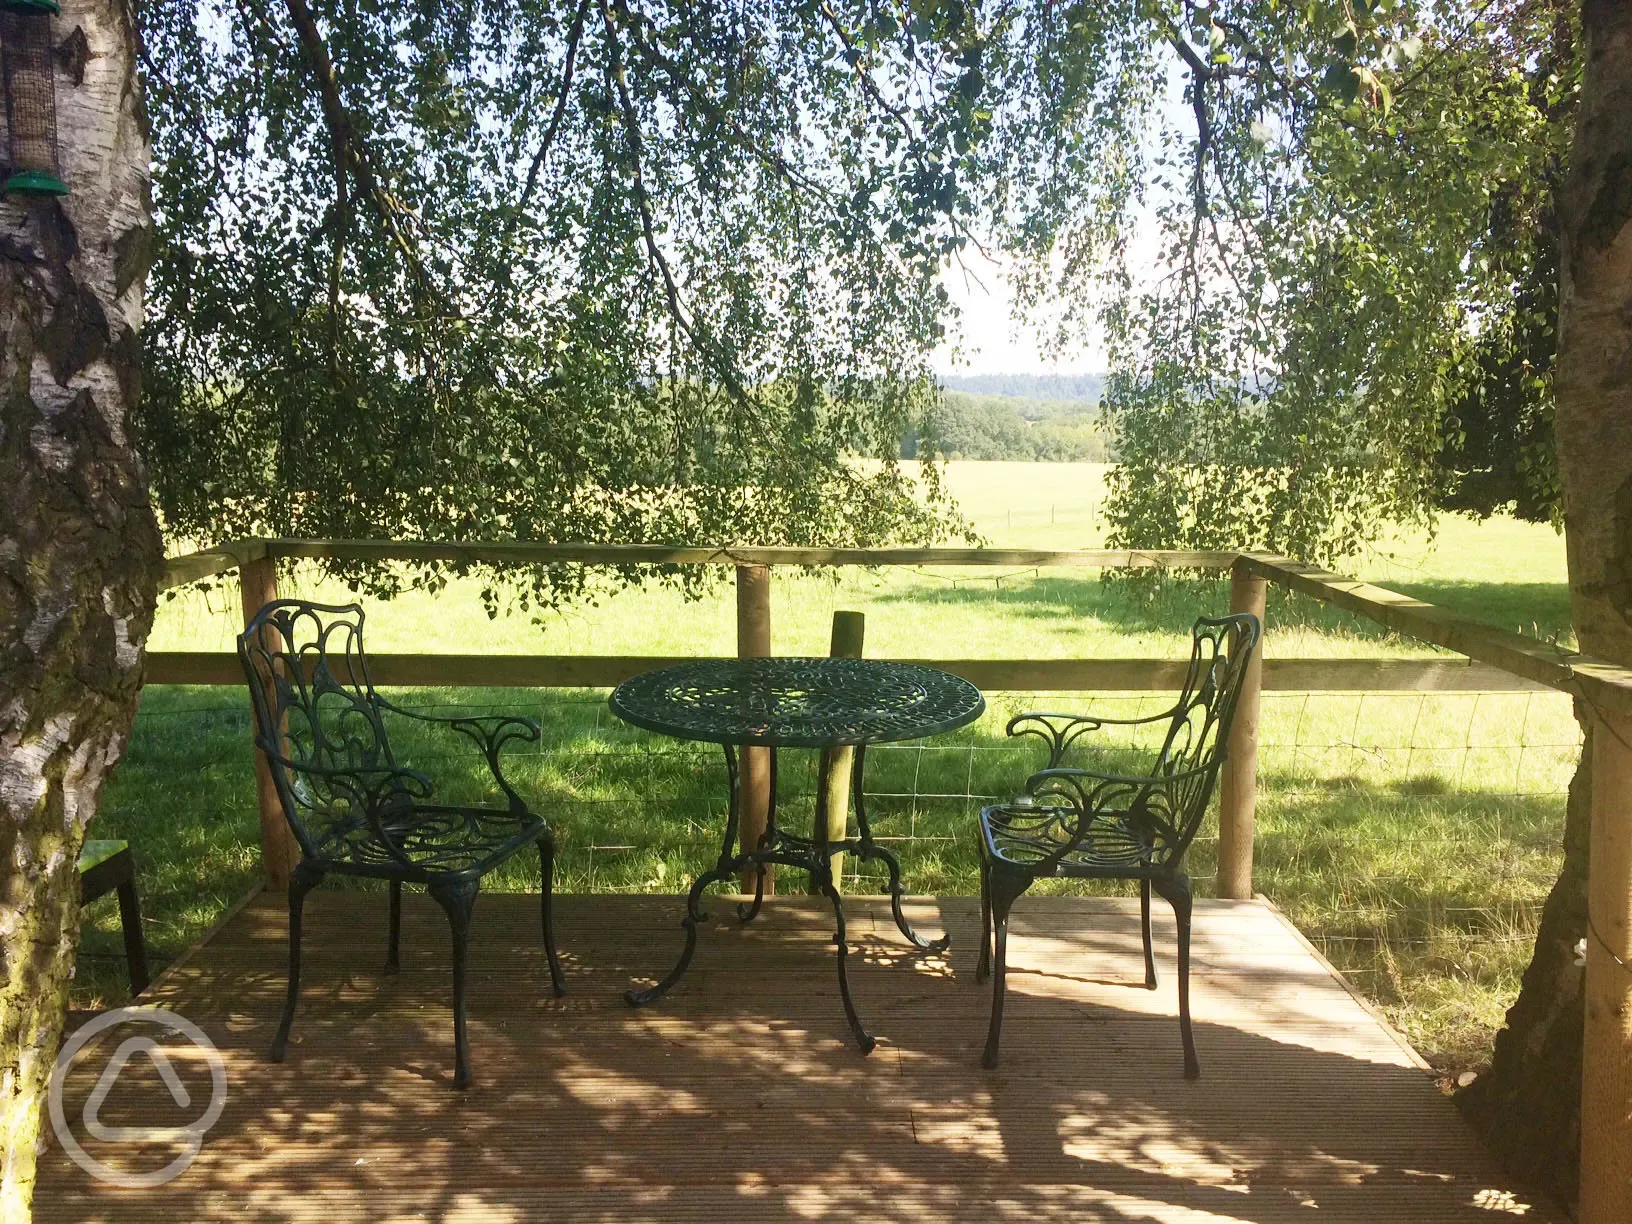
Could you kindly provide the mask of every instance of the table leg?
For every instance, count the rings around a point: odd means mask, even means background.
[[[833,842],[827,841],[828,795],[825,787],[819,786],[816,794],[812,833],[809,845],[810,860],[806,865],[810,875],[812,889],[828,899],[834,911],[836,928],[834,939],[837,951],[837,971],[840,993],[846,1017],[862,1054],[870,1054],[877,1042],[860,1021],[849,985],[847,969],[848,948],[846,919],[842,898],[833,878]],[[823,762],[828,758],[824,750]]]
[[[831,903],[835,914],[838,982],[845,1014],[862,1054],[870,1054],[876,1046],[876,1039],[865,1029],[860,1020],[852,997],[847,974],[848,947],[846,937],[846,921],[842,898],[834,885],[830,869],[812,873],[818,887]]]
[[[714,867],[700,876],[689,891],[682,925],[686,933],[686,943],[678,961],[668,974],[654,986],[643,990],[628,990],[625,996],[630,1006],[641,1006],[660,1000],[683,977],[695,952],[697,937],[696,928],[699,923],[707,920],[707,913],[700,908],[703,891],[711,884],[732,878],[754,856],[735,853],[739,816],[740,780],[735,751],[729,744],[725,749],[729,788],[727,825],[721,851]]]
[[[863,777],[865,748],[858,745],[854,762],[852,803],[856,816],[859,836],[853,851],[862,859],[876,858],[884,862],[889,874],[889,886],[894,920],[901,933],[915,946],[923,950],[939,952],[950,947],[950,934],[944,934],[938,939],[931,941],[919,936],[905,917],[902,906],[904,891],[898,859],[892,853],[873,841],[864,800]]]
[[[900,872],[894,856],[872,841],[861,797],[862,752],[857,749],[855,784],[856,808],[862,837],[858,842],[834,843],[826,839],[826,793],[818,790],[813,838],[779,838],[776,820],[776,751],[770,755],[770,796],[765,833],[754,851],[736,854],[741,798],[741,779],[734,747],[724,746],[729,782],[728,819],[720,854],[714,866],[695,881],[688,894],[686,912],[681,922],[687,938],[677,963],[664,978],[650,988],[625,992],[630,1006],[642,1006],[663,998],[683,977],[696,951],[697,926],[708,919],[701,905],[704,892],[709,885],[730,879],[751,862],[758,868],[756,894],[752,903],[739,903],[738,918],[745,923],[758,916],[763,902],[764,869],[772,861],[807,870],[814,890],[828,899],[835,914],[838,983],[845,1014],[858,1046],[865,1055],[875,1049],[876,1041],[859,1019],[848,979],[848,949],[846,915],[833,877],[831,861],[834,846],[851,846],[859,856],[881,858],[889,868],[895,917],[904,934],[919,947],[937,949],[948,945],[945,938],[933,944],[918,938],[902,914]]]

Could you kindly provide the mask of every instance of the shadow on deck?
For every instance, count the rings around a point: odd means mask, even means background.
[[[474,1089],[453,1092],[447,923],[423,896],[405,897],[402,973],[383,974],[384,895],[319,890],[308,900],[303,1004],[286,1064],[265,1061],[283,990],[285,922],[280,901],[258,898],[148,996],[200,1025],[225,1054],[229,1087],[225,1109],[191,1168],[165,1186],[128,1190],[93,1181],[56,1145],[42,1155],[38,1223],[99,1221],[504,1224],[526,1221],[1021,1220],[1410,1222],[1560,1218],[1503,1177],[1403,1043],[1365,1009],[1274,909],[1256,902],[1198,902],[1194,1003],[1203,1079],[1183,1080],[1173,984],[1171,915],[1157,922],[1159,990],[1143,990],[1136,901],[1025,899],[1015,908],[1003,1069],[979,1068],[989,993],[972,982],[979,905],[965,898],[918,902],[908,912],[930,934],[944,923],[955,939],[950,954],[913,956],[878,899],[850,898],[853,983],[863,1018],[881,1042],[870,1058],[851,1045],[834,983],[830,917],[817,901],[777,897],[754,925],[739,929],[718,899],[690,975],[663,1003],[634,1012],[620,992],[667,969],[681,946],[676,897],[570,896],[559,900],[559,936],[571,994],[554,1000],[537,937],[537,896],[486,895],[476,904],[470,998]],[[149,1058],[133,1057],[98,1110],[101,1126],[179,1126],[197,1117],[210,1092],[207,1062],[179,1038],[165,1044],[194,1104],[180,1110]],[[88,1153],[128,1172],[156,1169],[176,1154],[173,1145],[120,1146],[89,1138],[82,1115],[122,1028],[82,1054],[67,1080],[65,1114]]]

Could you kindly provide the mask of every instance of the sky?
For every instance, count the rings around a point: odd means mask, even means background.
[[[962,315],[960,352],[945,344],[936,353],[932,363],[937,374],[973,375],[990,374],[1080,374],[1101,372],[1105,367],[1102,344],[1097,333],[1089,335],[1087,344],[1067,353],[1043,353],[1035,331],[1011,320],[1013,300],[1002,260],[987,260],[977,256],[970,263],[970,277],[955,265],[942,274],[942,282]]]
[[[999,256],[988,257],[965,250],[965,258],[974,277],[967,277],[955,263],[942,274],[941,281],[962,313],[961,351],[956,354],[945,344],[934,355],[932,363],[936,374],[1076,374],[1103,373],[1107,368],[1103,331],[1096,322],[1081,343],[1068,352],[1044,351],[1035,330],[1015,324],[1011,319],[1013,299],[1005,275],[1005,261]],[[1124,257],[1135,280],[1160,272],[1161,235],[1153,197],[1134,204]],[[1160,105],[1162,128],[1188,133],[1194,124],[1185,94],[1187,75],[1175,56],[1166,61],[1166,94]],[[1150,157],[1157,155],[1159,141],[1155,127],[1147,135]]]

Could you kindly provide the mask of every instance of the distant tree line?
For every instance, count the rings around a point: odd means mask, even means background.
[[[1105,381],[1104,374],[1044,375],[1017,373],[999,373],[979,375],[941,375],[939,381],[946,390],[983,395],[1042,400],[1079,402],[1092,406],[1101,398]]]
[[[949,459],[1044,461],[1055,462],[1108,461],[1110,454],[1099,424],[1097,404],[1079,399],[1040,399],[998,394],[976,394],[947,390],[925,424],[923,433],[938,454]],[[904,446],[905,457],[916,457],[919,448],[916,436]],[[1023,378],[1028,376],[993,376]]]

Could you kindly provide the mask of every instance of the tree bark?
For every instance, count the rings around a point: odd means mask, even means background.
[[[130,413],[139,391],[142,297],[151,244],[147,130],[136,76],[136,29],[124,0],[65,0],[52,35],[59,42],[82,29],[90,49],[81,85],[60,69],[55,80],[59,161],[68,197],[0,201],[0,580],[0,998],[0,1223],[29,1220],[42,1107],[63,1024],[78,938],[77,855],[109,772],[117,760],[133,720],[162,561],[162,543],[130,436]]]
[[[1579,1166],[1583,969],[1577,962],[1577,944],[1586,931],[1588,853],[1591,815],[1590,724],[1583,754],[1570,788],[1564,835],[1564,864],[1545,904],[1532,959],[1522,979],[1520,992],[1497,1036],[1491,1067],[1457,1096],[1458,1105],[1509,1170],[1563,1203],[1575,1201]]]
[[[1562,243],[1559,346],[1555,370],[1556,428],[1564,503],[1573,619],[1582,651],[1632,666],[1632,5],[1609,0],[1588,0],[1583,6],[1585,69],[1569,172],[1560,200]],[[1591,790],[1592,711],[1580,710],[1589,738],[1571,790],[1563,870],[1545,908],[1536,950],[1497,1044],[1492,1069],[1460,1097],[1467,1114],[1517,1170],[1568,1203],[1576,1199],[1579,1173],[1583,974],[1574,949],[1586,935]]]

